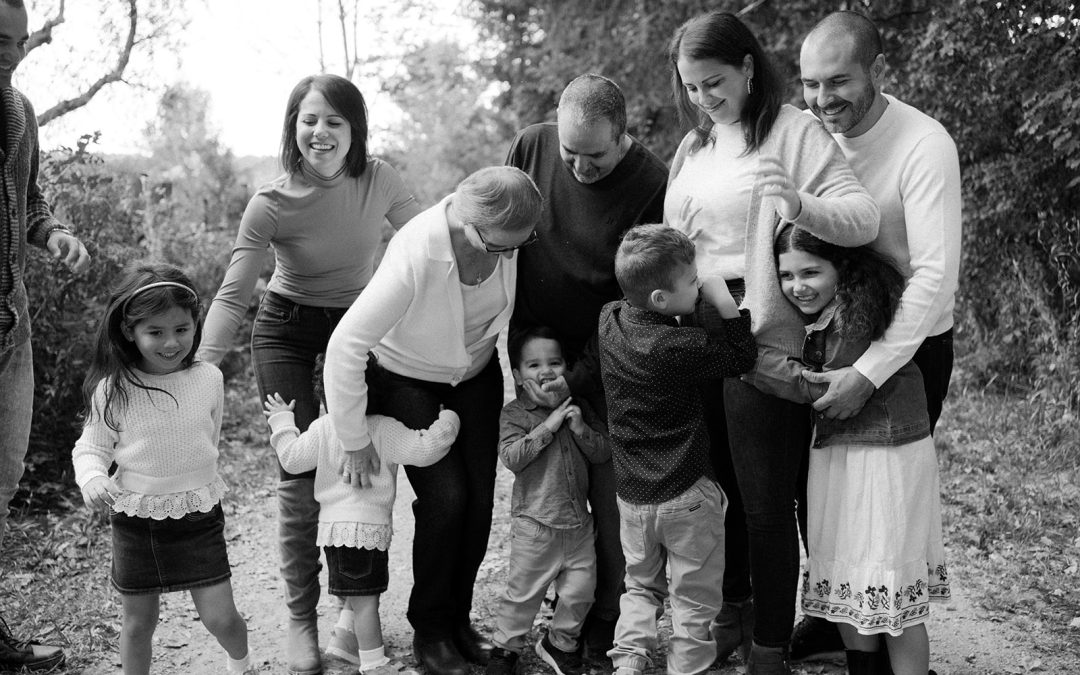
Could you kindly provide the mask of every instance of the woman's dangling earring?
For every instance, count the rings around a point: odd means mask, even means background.
[[[748,95],[752,94],[753,92],[752,81],[753,77],[752,76],[748,76],[746,82],[747,91]]]

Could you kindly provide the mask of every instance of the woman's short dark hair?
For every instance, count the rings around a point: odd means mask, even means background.
[[[280,157],[283,169],[289,173],[294,173],[298,170],[301,156],[297,142],[296,126],[301,102],[313,90],[320,92],[331,107],[348,122],[351,130],[351,144],[345,159],[346,173],[352,177],[358,177],[365,171],[368,159],[368,115],[365,101],[359,89],[349,80],[337,75],[325,74],[307,76],[298,83],[289,95],[282,132]]]
[[[772,63],[749,28],[732,13],[713,11],[690,19],[677,29],[669,45],[668,56],[672,72],[671,79],[673,94],[681,119],[693,125],[700,144],[707,140],[713,126],[712,120],[691,103],[678,70],[677,63],[680,55],[696,60],[714,59],[731,66],[741,68],[747,55],[751,56],[753,67],[752,89],[740,113],[740,120],[749,152],[755,151],[765,142],[778,115],[783,99],[783,84]]]

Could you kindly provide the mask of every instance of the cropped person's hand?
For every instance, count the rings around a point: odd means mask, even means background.
[[[843,420],[857,415],[875,390],[874,384],[851,365],[836,370],[820,373],[806,370],[802,371],[802,377],[810,383],[828,384],[828,391],[813,403],[813,408],[828,418]]]
[[[358,488],[370,488],[372,484],[371,477],[379,473],[381,465],[379,457],[373,445],[370,442],[367,446],[353,451],[345,451],[339,470],[344,482]]]
[[[763,196],[776,198],[777,212],[785,219],[791,221],[798,217],[802,208],[801,200],[788,171],[778,158],[771,156],[762,156],[759,163],[760,182],[763,187]]]
[[[565,420],[572,432],[579,437],[583,436],[586,432],[587,428],[583,418],[582,412],[579,406],[575,405],[567,405],[565,413]],[[567,403],[571,400],[567,398]]]
[[[106,509],[112,506],[120,493],[120,489],[112,478],[104,476],[97,476],[89,481],[81,490],[86,507],[92,509]]]
[[[264,403],[264,415],[268,418],[275,414],[282,412],[292,412],[295,408],[295,399],[286,403],[279,393],[275,392],[274,394],[268,394]]]
[[[681,204],[677,218],[677,222],[669,223],[673,226],[688,234],[691,239],[696,239],[695,232],[692,224],[697,215],[701,212],[703,207],[694,205],[694,199],[690,196],[686,196]],[[698,231],[702,230],[699,226]]]
[[[88,268],[90,261],[89,253],[79,239],[73,235],[62,230],[55,230],[49,234],[47,242],[47,250],[54,259],[61,260],[73,273],[81,273]]]
[[[555,379],[541,385],[533,379],[523,380],[522,387],[528,397],[534,404],[549,408],[555,408],[570,396],[569,387],[564,377],[560,375]]]
[[[570,408],[578,409],[580,414],[580,410],[575,406],[570,406],[571,399],[567,398],[550,413],[543,423],[552,434],[556,433],[566,419]]]
[[[723,318],[735,318],[739,316],[739,310],[731,294],[726,282],[721,276],[701,276],[701,294],[705,301],[717,309]]]

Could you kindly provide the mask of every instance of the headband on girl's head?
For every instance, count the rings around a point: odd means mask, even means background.
[[[174,287],[182,289],[188,292],[197,300],[198,296],[194,289],[182,283],[169,281],[160,281],[148,284],[137,289],[127,298],[123,304],[124,311],[126,314],[126,308],[133,299],[140,294],[150,289],[164,287]]]

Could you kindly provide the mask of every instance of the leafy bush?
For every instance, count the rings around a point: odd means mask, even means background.
[[[75,148],[62,148],[43,154],[39,180],[59,220],[72,226],[92,256],[92,264],[86,273],[75,276],[60,265],[37,256],[27,264],[26,279],[31,317],[35,380],[34,418],[27,460],[27,474],[15,507],[29,510],[60,500],[73,484],[70,451],[81,430],[80,413],[83,407],[80,389],[93,349],[94,333],[103,314],[108,293],[129,263],[153,256],[187,269],[204,299],[222,278],[231,240],[225,232],[208,232],[198,224],[161,222],[145,209],[146,200],[137,177],[114,172],[88,149],[95,139],[86,135]]]

